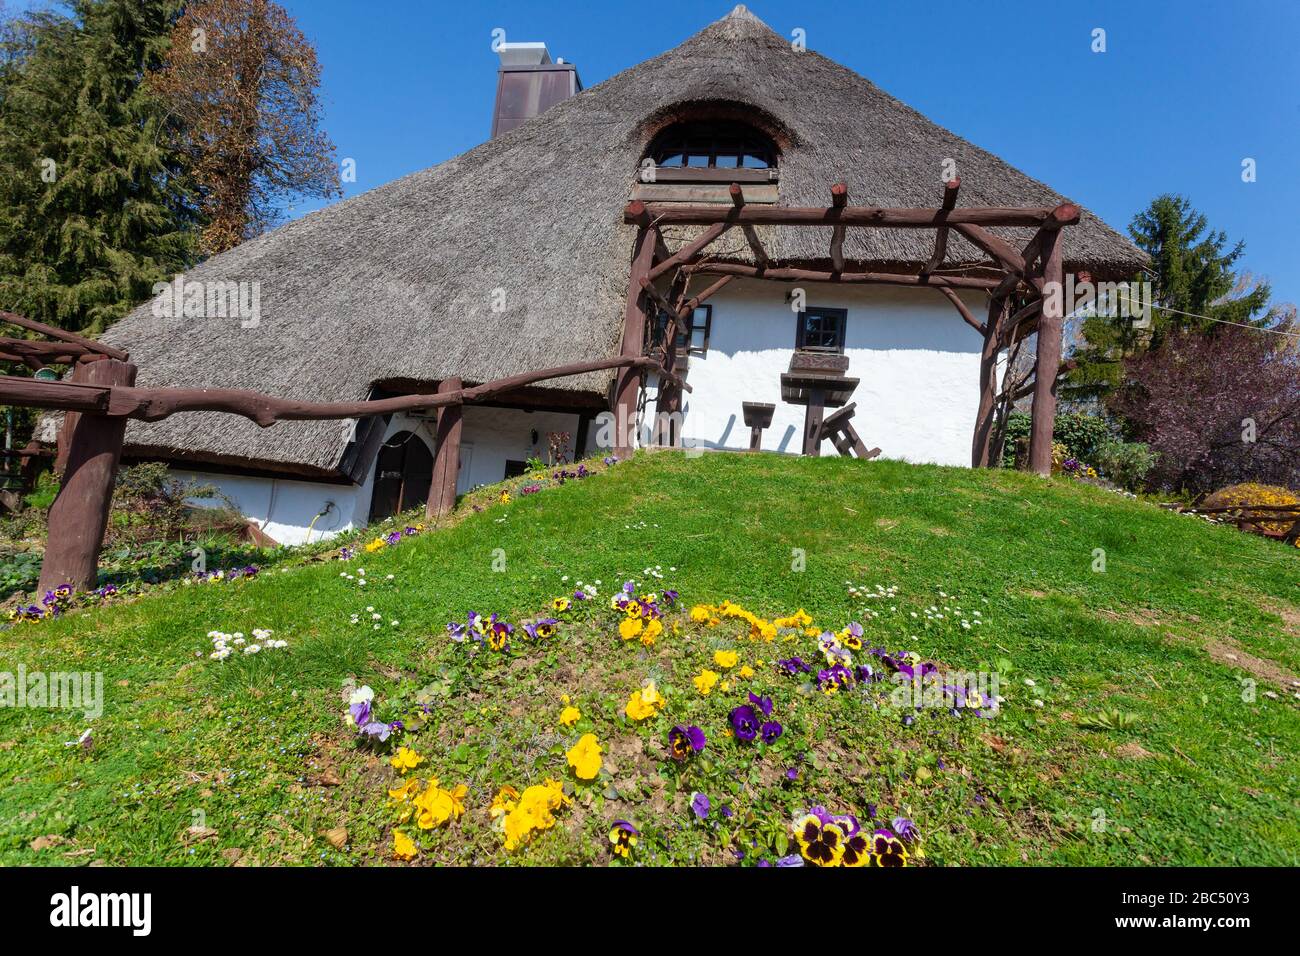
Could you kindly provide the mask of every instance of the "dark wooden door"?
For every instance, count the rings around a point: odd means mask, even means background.
[[[431,483],[433,467],[433,457],[426,443],[412,432],[402,431],[390,437],[381,447],[377,456],[369,518],[371,524],[405,510],[417,507],[427,501]]]

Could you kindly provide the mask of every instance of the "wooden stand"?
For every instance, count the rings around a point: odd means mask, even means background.
[[[763,430],[770,426],[774,414],[775,404],[744,402],[742,406],[744,423],[751,428],[750,451],[757,451],[761,449],[761,438]]]
[[[841,374],[800,371],[792,371],[781,374],[782,400],[788,403],[806,406],[805,423],[802,444],[802,455],[819,456],[824,412],[827,407],[836,408],[843,406],[859,383],[859,379],[846,377]]]
[[[856,403],[850,403],[839,410],[826,417],[822,424],[819,440],[831,440],[840,454],[845,457],[857,457],[863,459],[876,458],[881,452],[880,447],[868,450],[851,423],[855,411]]]

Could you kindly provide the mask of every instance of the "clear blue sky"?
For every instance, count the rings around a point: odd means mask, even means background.
[[[937,122],[1091,208],[1120,231],[1149,200],[1163,191],[1183,193],[1232,239],[1246,240],[1245,267],[1272,280],[1277,299],[1300,303],[1300,91],[1300,1],[1262,0],[1253,3],[1201,0],[871,0],[861,3],[757,0],[748,7],[782,35],[803,27],[809,47],[855,70]],[[357,160],[358,180],[347,193],[360,192],[460,153],[488,138],[497,60],[490,48],[492,29],[502,27],[511,41],[545,40],[553,54],[575,63],[586,87],[674,46],[730,10],[729,0],[540,3],[505,0],[281,0],[319,50],[327,126],[341,156]],[[1242,183],[1240,164],[1245,156],[1257,160],[1257,182]],[[1106,29],[1107,53],[1091,53],[1091,30]]]

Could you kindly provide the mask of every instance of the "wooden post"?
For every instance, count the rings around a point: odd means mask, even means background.
[[[994,422],[997,387],[996,372],[997,360],[1000,349],[1002,328],[1007,303],[1006,299],[997,298],[990,301],[980,361],[979,386],[979,399],[972,448],[972,468],[990,467],[990,445]]]
[[[638,357],[643,354],[646,319],[645,294],[640,281],[650,273],[655,252],[656,229],[639,228],[635,240],[625,310],[623,337],[620,354],[624,357]],[[626,368],[617,378],[612,411],[615,418],[615,433],[614,454],[621,459],[629,458],[636,447],[635,418],[642,371],[638,368]]]
[[[67,448],[60,490],[49,510],[47,525],[47,544],[37,590],[46,591],[67,583],[80,592],[97,586],[97,564],[110,511],[115,476],[121,457],[126,419],[85,413],[67,413],[61,433],[60,446]],[[116,359],[76,365],[72,376],[73,382],[102,386],[130,386],[134,384],[136,368],[133,364]]]
[[[455,508],[458,476],[460,464],[461,439],[463,420],[463,406],[458,404],[439,407],[437,411],[436,444],[432,479],[426,507],[426,516],[431,519],[438,518],[451,513]],[[462,388],[462,380],[456,377],[443,380],[436,389],[440,393],[456,391]]]
[[[1029,458],[1029,469],[1041,475],[1050,475],[1052,466],[1052,441],[1056,408],[1057,375],[1061,361],[1064,304],[1062,252],[1059,229],[1044,234],[1042,249],[1044,301],[1037,332],[1037,359],[1031,411],[1032,415]]]
[[[806,414],[803,447],[803,455],[814,456],[819,456],[822,437],[821,433],[824,412],[825,394],[823,389],[814,387],[809,390]]]

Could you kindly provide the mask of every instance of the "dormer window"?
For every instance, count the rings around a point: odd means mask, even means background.
[[[779,149],[767,134],[746,123],[727,118],[675,122],[662,130],[650,141],[630,197],[647,201],[730,202],[727,188],[734,182],[743,188],[745,201],[755,203],[773,203],[777,201]]]
[[[741,123],[727,122],[693,122],[674,124],[659,134],[651,145],[649,156],[657,167],[665,169],[743,169],[763,170],[774,169],[777,164],[776,148],[770,140],[758,131]]]

